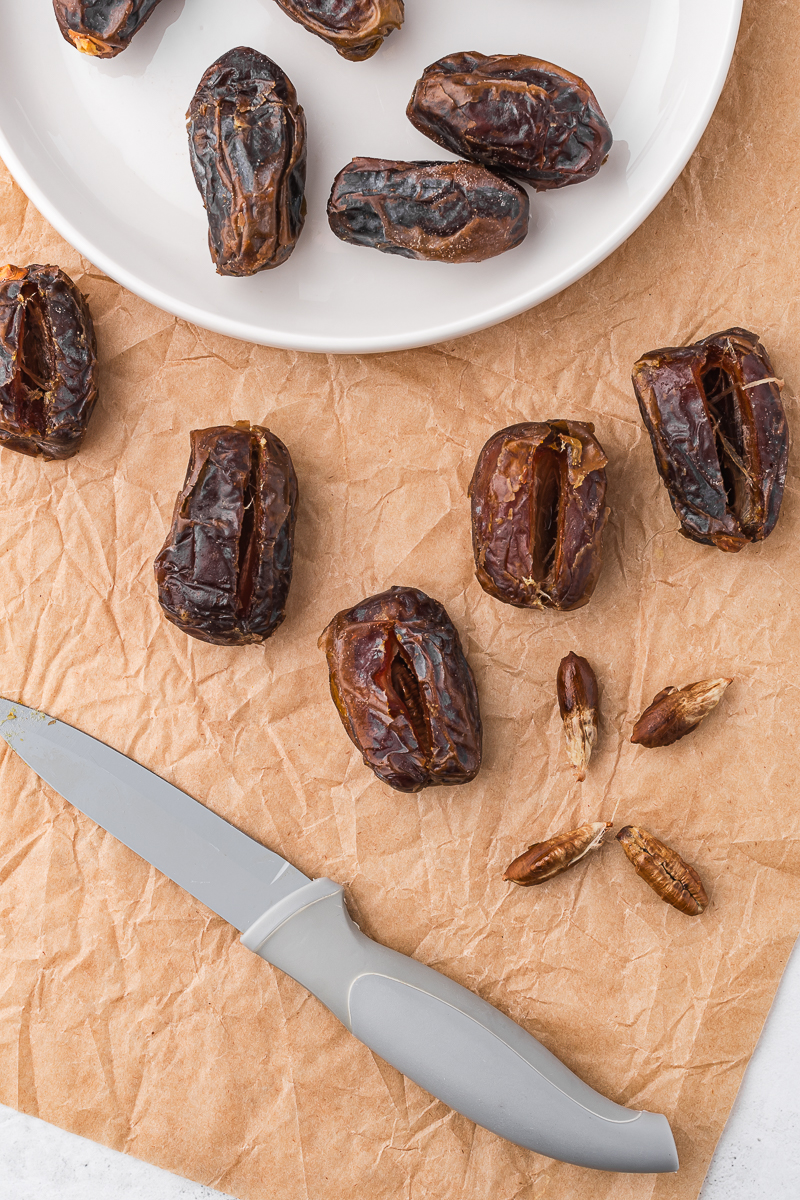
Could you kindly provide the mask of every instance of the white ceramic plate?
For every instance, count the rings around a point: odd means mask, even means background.
[[[376,352],[429,344],[486,327],[535,305],[578,279],[623,242],[658,203],[683,168],[711,116],[729,67],[743,0],[406,0],[406,22],[367,63],[351,63],[287,18],[273,0],[164,0],[126,52],[106,63],[83,56],[62,41],[49,0],[0,0],[0,153],[24,190],[56,229],[101,270],[156,305],[204,327],[253,342],[317,352]],[[490,262],[457,266],[416,262],[341,243],[328,229],[326,203],[333,177],[355,155],[408,159],[449,157],[408,123],[404,109],[421,69],[447,53],[475,49],[487,53],[523,52],[552,61],[585,78],[598,97],[616,139],[609,160],[593,181],[532,197],[531,231],[522,246]],[[309,124],[309,217],[296,252],[282,267],[245,280],[216,277],[208,252],[206,219],[189,167],[184,114],[204,69],[236,44],[253,45],[280,64],[295,84]]]

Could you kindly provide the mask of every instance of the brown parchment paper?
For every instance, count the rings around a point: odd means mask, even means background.
[[[603,1094],[669,1116],[683,1164],[677,1177],[618,1176],[579,1170],[513,1147],[448,1110],[373,1056],[303,989],[242,948],[231,928],[63,802],[4,747],[0,759],[0,1101],[247,1200],[490,1200],[666,1200],[695,1198],[800,924],[800,818],[793,763],[800,673],[797,454],[793,455],[782,517],[771,539],[734,557],[684,541],[659,481],[629,383],[630,366],[642,352],[740,324],[760,332],[786,385],[790,422],[797,425],[799,115],[796,99],[800,9],[781,0],[748,0],[732,76],[700,149],[659,209],[614,257],[559,297],[504,326],[437,348],[369,358],[311,356],[248,346],[186,326],[108,281],[54,234],[10,180],[0,173],[0,258],[61,263],[91,298],[102,360],[102,396],[83,452],[71,462],[45,464],[0,450],[0,693],[63,717],[162,774],[309,873],[343,881],[354,916],[372,936],[440,969],[510,1014]],[[301,485],[296,571],[285,625],[265,647],[221,649],[186,638],[159,615],[152,569],[187,462],[190,428],[241,419],[266,423],[290,446]],[[377,783],[346,738],[332,704],[317,636],[334,611],[393,583],[418,585],[443,601],[460,631],[478,680],[486,731],[485,765],[474,785],[405,797]],[[516,420],[568,417],[593,421],[609,457],[611,516],[604,573],[590,606],[570,615],[526,613],[492,601],[473,579],[466,489],[477,454],[491,432]],[[596,819],[640,823],[676,846],[699,870],[713,897],[706,915],[693,921],[664,906],[634,874],[615,842],[555,883],[527,891],[502,883],[503,867],[530,842],[561,828]],[[575,785],[566,762],[553,688],[558,660],[572,648],[591,659],[601,680],[602,737],[586,783]],[[651,752],[627,742],[632,721],[659,688],[713,675],[736,676],[719,709],[689,740]]]

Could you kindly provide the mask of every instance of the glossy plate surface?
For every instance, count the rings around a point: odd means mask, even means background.
[[[107,274],[158,306],[199,325],[245,340],[315,352],[378,352],[428,344],[469,333],[521,312],[563,289],[597,264],[637,228],[674,182],[706,127],[724,82],[738,31],[742,0],[406,0],[406,24],[366,63],[350,63],[288,18],[272,0],[164,0],[129,48],[113,61],[92,60],[70,48],[59,35],[50,0],[0,0],[0,154],[33,202],[62,235]],[[461,266],[421,263],[343,244],[328,229],[325,206],[334,175],[355,155],[416,160],[451,158],[413,128],[404,115],[413,86],[424,67],[447,53],[473,49],[488,53],[531,53],[584,77],[595,92],[616,138],[608,163],[593,181],[533,196],[530,234],[521,247],[487,263]],[[219,55],[238,44],[252,45],[277,61],[294,82],[309,122],[309,218],[298,248],[282,267],[245,280],[217,278],[208,254],[204,211],[190,171],[184,115],[202,73]]]

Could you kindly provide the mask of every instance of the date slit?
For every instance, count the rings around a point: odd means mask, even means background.
[[[244,507],[238,549],[237,584],[237,606],[240,614],[246,615],[249,610],[255,585],[255,574],[258,561],[257,544],[257,511],[259,503],[259,444],[254,439],[251,445],[250,467],[243,497]]]
[[[714,428],[715,442],[728,508],[737,518],[741,517],[745,506],[749,473],[746,463],[741,414],[735,384],[731,375],[719,367],[713,367],[702,373],[701,380],[707,409]]]
[[[432,744],[429,726],[425,714],[425,707],[419,680],[397,644],[393,657],[391,668],[391,680],[392,686],[400,701],[418,744],[427,763],[432,757]]]
[[[532,578],[538,583],[542,583],[551,569],[558,542],[560,516],[562,456],[550,448],[544,448],[535,453],[533,465],[534,485],[531,489],[531,527],[533,536],[530,549]]]
[[[26,388],[26,393],[22,414],[23,422],[40,433],[44,433],[46,425],[45,396],[53,387],[55,374],[52,362],[50,331],[36,289],[27,295],[23,316],[23,331],[20,358],[21,376]]]

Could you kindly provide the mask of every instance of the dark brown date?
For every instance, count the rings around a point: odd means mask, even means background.
[[[417,83],[406,111],[410,120],[422,133],[452,152],[524,180],[540,191],[582,182],[596,174],[609,153],[614,138],[591,88],[580,78],[548,62],[521,55],[486,56],[475,52],[451,54],[428,67]]]
[[[161,0],[53,0],[55,14],[63,37],[80,51],[89,55],[101,58],[112,58],[127,47],[158,5]]]
[[[281,440],[265,428],[243,423],[191,431],[191,454],[184,486],[176,501],[170,531],[155,563],[159,602],[169,621],[199,640],[222,645],[240,645],[266,641],[283,621],[292,572],[293,542],[298,494],[297,480],[289,452]]]
[[[570,421],[552,421],[544,423],[523,423],[500,430],[489,439],[480,454],[469,489],[472,505],[472,536],[477,578],[484,590],[497,599],[517,607],[571,610],[587,604],[594,590],[602,567],[602,535],[609,511],[605,506],[607,457],[594,435],[593,424]]]
[[[307,153],[305,116],[289,78],[271,59],[248,47],[237,47],[221,57],[204,73],[187,114],[192,169],[208,215],[210,251],[219,275],[248,276],[280,265],[290,257],[302,230],[306,214],[305,190]]]
[[[335,48],[345,58],[352,61],[362,61],[374,55],[388,35],[402,26],[404,19],[404,0],[276,0],[281,8],[294,20]]]
[[[443,606],[418,589],[396,586],[334,616],[318,642],[327,654],[331,693],[348,735],[379,779],[399,791],[416,792],[428,786],[463,784],[473,779],[480,768],[482,731],[477,690],[457,632]]]
[[[97,355],[93,322],[85,299],[71,279],[56,266],[34,265],[24,268],[10,265],[0,268],[0,445],[28,455],[51,459],[66,459],[78,453],[97,399]]]
[[[336,176],[328,206],[329,224],[340,240],[408,258],[451,263],[480,262],[520,245],[528,231],[529,199],[522,187],[477,165],[463,162],[401,162],[357,157]]]
[[[633,383],[642,417],[650,435],[656,463],[686,538],[730,552],[740,551],[747,543],[765,539],[773,530],[778,519],[785,483],[789,446],[788,428],[781,396],[782,381],[777,379],[769,356],[756,334],[734,327],[686,347],[660,349],[643,356],[633,367]]]

